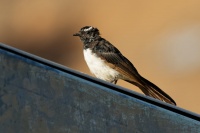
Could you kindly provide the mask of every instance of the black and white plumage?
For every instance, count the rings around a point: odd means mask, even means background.
[[[171,104],[176,105],[175,101],[167,94],[154,84],[149,81],[141,76],[133,65],[127,58],[123,56],[119,50],[109,42],[100,36],[99,30],[98,29],[91,26],[86,26],[82,28],[81,28],[79,32],[73,35],[75,36],[79,36],[81,40],[83,43],[84,50],[83,51],[85,60],[90,70],[96,77],[109,82],[114,83],[116,84],[119,79],[125,80],[126,81],[140,88],[144,94],[160,100]]]

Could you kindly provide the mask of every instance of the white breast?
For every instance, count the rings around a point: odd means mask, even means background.
[[[84,57],[87,64],[91,72],[92,73],[98,78],[102,79],[103,80],[107,80],[105,81],[111,82],[118,77],[119,73],[115,70],[111,68],[107,65],[106,66],[105,61],[100,58],[95,55],[97,54],[92,53],[92,50],[88,48],[89,49],[87,49],[83,51],[84,53]]]

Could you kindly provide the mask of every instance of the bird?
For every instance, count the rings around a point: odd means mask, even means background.
[[[108,82],[116,84],[119,79],[130,83],[136,86],[146,95],[165,102],[176,106],[176,102],[166,93],[157,86],[148,80],[141,76],[137,70],[131,62],[113,45],[108,41],[106,39],[102,38],[98,29],[98,28],[91,26],[84,26],[76,33],[72,35],[75,36],[79,37],[81,41],[83,44],[83,52],[85,61],[91,72],[93,74],[98,78]]]

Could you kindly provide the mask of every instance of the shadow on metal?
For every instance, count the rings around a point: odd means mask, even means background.
[[[196,133],[200,132],[200,115],[185,110],[142,95],[121,87],[102,81],[52,62],[30,54],[6,45],[0,43],[0,128],[0,132],[5,133],[56,133],[77,132],[90,133],[88,132],[102,133],[107,132],[116,133],[120,132],[125,133],[131,132],[138,133],[187,133],[189,132]]]

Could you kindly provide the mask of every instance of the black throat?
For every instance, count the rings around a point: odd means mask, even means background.
[[[99,41],[100,43],[102,39],[99,35],[98,37],[92,38],[86,38],[82,40],[83,39],[81,39],[84,45],[83,48],[86,49],[88,48],[93,49],[97,44],[98,46]]]

